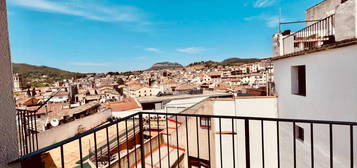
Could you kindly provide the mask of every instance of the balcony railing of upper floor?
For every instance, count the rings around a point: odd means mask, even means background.
[[[32,150],[9,164],[20,163],[23,168],[32,167],[72,167],[117,167],[121,168],[154,167],[235,167],[295,167],[302,164],[311,166],[318,165],[341,167],[340,162],[346,167],[354,168],[356,157],[355,153],[356,143],[355,139],[357,122],[349,122],[268,118],[231,116],[188,114],[181,113],[177,114],[163,113],[142,112],[133,114],[123,118],[115,120],[103,125],[41,149]]]
[[[295,53],[307,51],[321,47],[325,45],[330,44],[335,42],[335,14],[333,14],[321,20],[316,21],[315,23],[311,24],[304,28],[294,33],[290,34],[289,31],[283,33],[282,44],[280,47],[282,47],[282,54],[279,55],[295,54],[293,53]]]

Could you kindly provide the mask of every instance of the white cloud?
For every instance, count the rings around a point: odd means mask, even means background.
[[[72,64],[70,65],[78,66],[93,67],[109,67],[112,65],[109,63],[104,63],[88,62],[74,62],[69,64]]]
[[[277,1],[275,0],[256,0],[253,6],[256,8],[257,8],[267,7],[272,5]]]
[[[199,53],[205,50],[205,48],[201,47],[191,47],[187,48],[183,48],[175,50],[178,52],[193,54],[198,53]]]
[[[159,53],[163,52],[159,49],[155,48],[146,48],[143,50],[151,52]]]
[[[280,18],[280,22],[282,22],[286,20],[285,18],[281,18],[279,16],[275,15],[272,15],[262,14],[260,15],[247,17],[243,19],[246,21],[263,21],[265,22],[267,27],[271,28],[275,28],[279,26],[279,18]]]
[[[43,12],[63,14],[76,16],[91,20],[99,21],[104,22],[137,22],[143,24],[148,24],[148,22],[144,20],[144,16],[142,12],[138,9],[130,6],[106,5],[98,3],[98,1],[86,0],[60,0],[62,1],[56,0],[31,0],[31,2],[28,0],[11,0],[9,4],[22,7],[32,10]]]
[[[279,16],[272,16],[266,19],[266,23],[268,27],[274,28],[278,26],[279,26]],[[281,23],[284,19],[280,19]]]

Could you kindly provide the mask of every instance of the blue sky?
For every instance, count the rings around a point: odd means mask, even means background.
[[[277,25],[279,18],[279,9],[281,9],[281,20],[286,21],[304,20],[305,9],[321,1],[321,0],[235,0],[104,0],[8,0],[8,6],[11,50],[13,62],[50,66],[76,72],[97,72],[122,71],[146,69],[156,62],[169,61],[176,62],[186,65],[192,62],[212,60],[219,61],[233,57],[245,58],[254,57],[258,58],[271,56],[271,36],[278,31]]]

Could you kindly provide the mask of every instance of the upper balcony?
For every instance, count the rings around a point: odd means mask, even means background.
[[[285,32],[275,34],[273,37],[273,57],[278,56],[282,56],[300,54],[305,54],[312,51],[316,51],[353,39],[353,40],[357,38],[356,15],[356,0],[349,0],[341,2],[337,1],[329,0],[319,4],[307,10],[307,19],[306,23],[308,23],[306,27],[293,33],[289,30],[283,31]],[[296,22],[287,22],[290,23],[298,23]],[[329,14],[327,18],[325,14]]]
[[[294,33],[290,34],[289,30],[281,34],[285,36],[282,38],[283,48],[283,53],[285,54],[289,54],[304,51],[310,50],[321,47],[325,45],[334,43],[335,41],[335,25],[334,21],[335,15],[331,15],[324,19],[320,20],[315,23],[308,26]]]

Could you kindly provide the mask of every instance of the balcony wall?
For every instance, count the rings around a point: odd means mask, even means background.
[[[298,51],[300,50],[295,50],[294,45],[294,36],[290,36],[288,37],[283,39],[283,53],[285,54],[289,54],[293,53],[297,51]]]
[[[18,158],[18,150],[16,130],[16,119],[15,105],[13,97],[13,85],[11,64],[11,60],[9,47],[7,17],[6,4],[5,0],[0,0],[0,117],[0,168],[6,168],[11,167],[7,163],[12,159]],[[13,167],[17,167],[14,164]]]
[[[277,101],[276,97],[244,97],[233,100],[214,100],[214,115],[237,116],[247,116],[276,118],[278,117],[277,108]],[[262,168],[262,160],[261,125],[260,121],[250,121],[250,144],[251,156],[250,154],[251,162],[251,168]],[[276,127],[275,123],[268,123],[266,122],[264,126],[264,138],[268,141],[265,141],[265,167],[277,167],[277,162]],[[234,145],[235,147],[234,152],[236,153],[235,164],[239,167],[246,167],[245,148],[245,139],[244,120],[235,120],[234,124],[237,135],[235,137],[236,139]],[[223,150],[223,167],[233,167],[233,159],[232,155],[233,151],[233,143],[231,135],[222,135]],[[232,124],[231,120],[222,120],[222,131],[232,131]],[[220,134],[215,134],[215,143],[216,153],[219,153]],[[220,156],[216,154],[216,159],[217,161],[215,167],[220,168]],[[215,121],[215,131],[219,130],[219,125],[217,121]]]
[[[106,110],[90,115],[80,119],[75,120],[60,126],[51,128],[51,129],[41,132],[38,135],[39,145],[39,149],[50,145],[63,140],[71,137],[77,134],[78,134],[78,130],[79,126],[80,126],[86,130],[88,130],[94,128],[103,123],[107,122],[108,118],[112,117],[111,116],[111,111],[110,109],[106,109]]]

